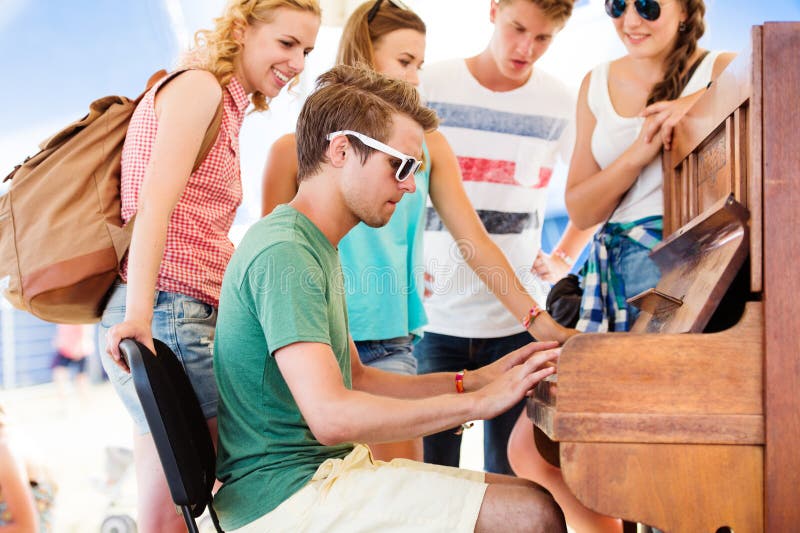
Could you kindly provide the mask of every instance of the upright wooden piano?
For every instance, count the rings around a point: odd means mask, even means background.
[[[663,271],[658,287],[637,299],[643,311],[630,333],[576,335],[564,345],[555,381],[541,383],[527,405],[541,453],[560,465],[567,485],[583,504],[602,513],[653,526],[667,532],[800,532],[800,231],[800,23],[767,23],[753,28],[751,42],[689,112],[676,131],[672,151],[664,154],[665,241],[652,255]]]

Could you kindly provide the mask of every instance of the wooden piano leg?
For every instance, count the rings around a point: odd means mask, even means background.
[[[534,440],[535,444],[538,451],[544,460],[555,467],[560,468],[559,449],[559,443],[551,440],[551,439],[535,425],[533,426]]]
[[[737,532],[763,532],[763,447],[743,445],[709,445],[561,442],[561,462],[564,479],[577,498],[588,507],[601,513],[647,524],[669,533],[713,533],[726,526]]]

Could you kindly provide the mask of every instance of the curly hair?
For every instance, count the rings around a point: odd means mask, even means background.
[[[181,61],[181,66],[202,68],[211,72],[223,87],[227,85],[234,75],[235,62],[243,47],[237,41],[234,35],[236,29],[259,23],[268,23],[274,20],[275,9],[286,8],[308,12],[321,17],[321,10],[317,0],[229,0],[223,14],[214,20],[214,29],[209,30],[205,29],[197,31],[194,36],[195,44]],[[264,111],[268,109],[268,97],[257,91],[251,95],[251,100],[256,111]]]
[[[703,0],[681,0],[681,4],[686,13],[687,17],[679,29],[675,45],[665,60],[666,69],[663,79],[653,87],[649,95],[647,105],[664,100],[673,100],[678,98],[688,82],[685,73],[688,62],[697,49],[697,44],[705,31],[704,17],[706,8]]]
[[[364,66],[375,69],[374,50],[374,44],[385,35],[394,31],[402,29],[411,29],[426,35],[426,25],[418,15],[411,10],[399,8],[390,1],[384,1],[374,15],[373,19],[368,21],[368,15],[374,5],[374,1],[370,0],[357,7],[348,19],[344,27],[337,54],[336,63],[352,66]]]

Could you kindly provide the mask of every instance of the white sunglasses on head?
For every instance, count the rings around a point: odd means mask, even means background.
[[[396,171],[395,177],[397,181],[402,182],[406,180],[409,176],[417,172],[423,162],[414,157],[404,154],[385,144],[361,133],[350,130],[343,130],[330,133],[326,136],[326,140],[330,141],[339,136],[344,135],[352,135],[368,146],[400,160],[401,162]]]

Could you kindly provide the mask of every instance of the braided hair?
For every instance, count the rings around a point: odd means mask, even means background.
[[[681,25],[674,47],[665,60],[666,70],[663,79],[652,88],[648,98],[647,105],[660,101],[677,99],[689,81],[684,74],[686,70],[688,62],[697,49],[697,44],[705,31],[704,17],[706,8],[703,0],[680,0],[687,15],[686,19]]]

